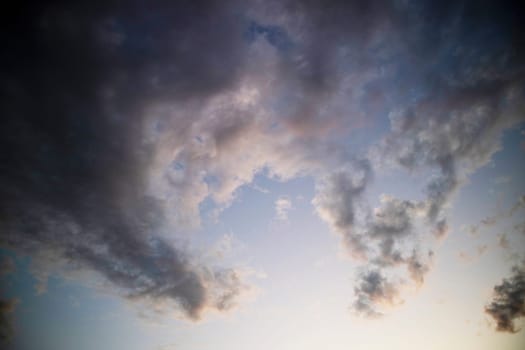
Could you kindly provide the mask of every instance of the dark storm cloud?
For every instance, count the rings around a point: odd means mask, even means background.
[[[522,263],[522,266],[514,266],[510,277],[503,279],[502,283],[494,287],[492,301],[485,308],[485,312],[491,316],[496,323],[496,331],[514,333],[518,331],[514,323],[515,320],[525,316],[525,269]]]
[[[2,125],[0,133],[1,164],[0,177],[0,239],[2,245],[23,254],[35,255],[42,251],[50,251],[52,257],[75,268],[86,268],[96,271],[128,298],[156,301],[174,301],[192,318],[198,318],[205,308],[228,309],[244,286],[231,270],[207,271],[183,251],[159,235],[165,228],[164,202],[147,194],[146,172],[153,158],[154,145],[144,135],[145,110],[150,104],[163,101],[184,101],[204,99],[235,84],[243,58],[242,28],[231,2],[197,1],[166,1],[150,3],[112,1],[101,3],[56,1],[34,4],[24,3],[3,12],[1,36],[4,45],[1,60],[1,103]],[[190,125],[192,121],[189,117],[179,126]]]

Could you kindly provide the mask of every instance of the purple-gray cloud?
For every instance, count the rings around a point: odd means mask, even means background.
[[[16,267],[12,258],[7,256],[5,256],[0,258],[0,277],[7,274],[14,272]]]
[[[506,278],[499,284],[494,287],[492,300],[485,308],[485,312],[492,317],[496,324],[496,330],[502,332],[516,333],[517,331],[514,321],[525,316],[525,269],[523,265],[513,267],[511,276]]]
[[[411,279],[419,285],[429,270],[434,248],[430,247],[427,260],[419,261],[415,257],[428,255],[420,252],[419,244],[429,233],[440,239],[444,238],[448,231],[446,211],[455,194],[471,174],[489,162],[494,154],[501,149],[500,140],[504,130],[524,121],[523,83],[525,70],[522,50],[515,44],[524,40],[523,35],[516,32],[518,22],[515,9],[491,2],[481,5],[466,1],[462,2],[407,3],[414,12],[394,5],[395,11],[383,7],[378,11],[375,2],[360,8],[357,3],[338,4],[327,10],[318,9],[319,16],[330,18],[322,32],[345,26],[337,20],[343,18],[346,10],[363,15],[362,21],[357,20],[364,32],[358,45],[373,47],[374,40],[382,42],[369,60],[363,52],[362,69],[366,71],[367,65],[384,68],[382,76],[367,82],[392,90],[383,92],[394,102],[388,108],[391,130],[368,154],[372,171],[379,171],[393,167],[410,173],[432,171],[432,175],[423,189],[425,198],[416,202],[389,197],[372,213],[363,199],[370,182],[356,188],[350,180],[341,185],[341,179],[351,179],[355,170],[350,170],[345,174],[337,171],[320,186],[314,203],[319,213],[341,236],[351,255],[366,260],[371,269],[383,268],[382,278],[388,282],[387,270],[404,264]],[[364,303],[377,315],[375,298],[363,298],[363,292],[356,292],[358,310],[363,309]],[[483,35],[495,35],[494,46],[482,44]],[[388,34],[373,36],[374,29],[384,29]],[[339,14],[332,17],[328,15],[333,8]],[[375,61],[381,52],[382,64]],[[366,282],[361,275],[357,284]],[[397,21],[403,18],[411,18],[411,21]],[[361,213],[356,216],[356,208],[361,208]],[[388,79],[395,77],[393,86]]]

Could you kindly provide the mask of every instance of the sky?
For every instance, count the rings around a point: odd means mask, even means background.
[[[525,343],[525,99],[525,39],[523,7],[508,1],[328,1],[298,0],[76,1],[17,2],[16,7],[2,12],[0,70],[1,103],[0,154],[0,342],[5,350],[125,349],[130,350],[255,350],[430,349],[521,350]]]

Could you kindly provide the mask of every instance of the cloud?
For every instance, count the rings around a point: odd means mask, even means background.
[[[384,277],[380,271],[376,270],[372,270],[361,274],[359,279],[360,283],[354,289],[356,299],[352,306],[354,311],[361,315],[372,318],[376,318],[382,315],[376,309],[376,305],[384,305],[391,306],[400,303],[399,294],[397,285],[390,282]]]
[[[376,262],[381,265],[396,265],[402,263],[403,259],[400,252],[395,249],[396,241],[400,241],[412,234],[413,225],[415,212],[418,205],[410,201],[402,200],[387,196],[381,197],[381,206],[375,210],[374,216],[368,221],[364,229],[366,233],[372,240],[377,242],[380,249],[379,256]]]
[[[165,345],[161,345],[155,348],[155,350],[174,350],[178,348],[177,344],[167,344]]]
[[[523,266],[514,266],[510,277],[503,279],[502,283],[494,287],[492,300],[485,308],[485,312],[493,318],[496,323],[496,330],[502,332],[516,333],[518,330],[515,326],[514,321],[525,316],[525,270]]]
[[[508,176],[499,176],[495,178],[494,177],[493,182],[497,185],[502,185],[510,183],[512,181],[512,177]]]
[[[430,267],[434,253],[431,251],[428,252],[426,260],[421,259],[418,254],[418,253],[415,249],[412,255],[408,258],[407,263],[407,268],[410,276],[413,281],[420,287],[424,282],[425,275],[430,271]]]
[[[523,37],[519,15],[497,4],[481,9],[472,2],[436,2],[331,1],[329,5],[314,1],[200,1],[184,2],[161,1],[155,5],[109,1],[97,7],[87,2],[42,4],[28,12],[21,9],[5,20],[1,34],[7,54],[0,57],[3,126],[0,132],[3,168],[0,174],[0,244],[34,259],[33,271],[43,282],[50,272],[66,273],[67,268],[93,271],[121,295],[141,302],[174,303],[193,320],[209,309],[223,311],[232,307],[247,288],[237,269],[204,264],[178,240],[182,232],[200,227],[202,203],[209,199],[217,213],[230,205],[239,189],[261,173],[280,181],[303,175],[314,177],[317,189],[313,203],[319,216],[341,235],[344,246],[371,271],[355,291],[362,307],[394,298],[398,284],[390,281],[389,270],[402,266],[407,277],[419,286],[430,267],[430,250],[419,247],[421,238],[430,233],[443,239],[447,232],[446,207],[469,175],[486,164],[500,147],[501,132],[523,120]],[[376,172],[395,166],[409,172],[432,171],[422,200],[384,196],[374,212],[364,198]],[[364,125],[375,128],[381,116],[390,115],[391,132],[368,152],[367,147],[376,140],[366,140],[363,147],[353,147]],[[289,206],[285,200],[277,204],[277,216],[284,216]]]
[[[331,10],[315,9],[313,19],[329,18],[321,32],[336,33],[333,38],[322,43],[324,49],[337,40],[345,41],[336,35],[345,25],[337,20],[350,12],[364,16],[358,21],[363,28],[356,44],[350,39],[348,46],[376,47],[375,56],[364,59],[361,68],[366,70],[368,64],[383,68],[383,77],[368,78],[367,87],[375,82],[384,89],[389,86],[392,103],[385,108],[389,115],[391,130],[377,145],[373,145],[365,158],[371,173],[396,168],[412,174],[431,173],[430,177],[423,189],[424,199],[415,201],[399,198],[385,197],[375,212],[368,209],[363,195],[372,184],[371,177],[355,186],[350,178],[360,171],[352,170],[333,171],[332,175],[320,181],[314,203],[319,214],[333,229],[341,234],[351,256],[356,257],[371,269],[389,270],[404,265],[410,278],[419,286],[430,269],[430,261],[420,262],[414,257],[425,256],[419,246],[430,233],[436,238],[444,239],[448,231],[446,212],[454,196],[472,173],[489,163],[495,153],[501,149],[500,138],[505,130],[523,121],[523,52],[514,50],[514,40],[523,40],[522,34],[513,34],[519,23],[511,9],[494,4],[477,12],[471,2],[435,4],[423,2],[419,5],[395,5],[391,8],[377,8],[375,3],[361,8],[352,2],[334,4],[333,8],[340,15],[329,16]],[[484,31],[502,33],[496,47],[489,47],[478,40]],[[362,307],[364,299],[356,291],[357,307]],[[374,298],[367,300],[368,309],[373,310]],[[410,27],[401,25],[403,18],[409,18]],[[434,250],[430,243],[428,249],[430,258]],[[377,64],[378,56],[384,60]],[[498,16],[486,16],[495,12]],[[398,38],[404,38],[404,46]]]
[[[423,277],[430,269],[428,264],[422,264],[406,257],[402,257],[401,253],[393,248],[404,236],[408,235],[414,223],[422,216],[427,220],[423,230],[434,234],[436,238],[442,239],[448,230],[445,210],[455,194],[471,173],[488,163],[494,153],[500,149],[499,140],[503,131],[520,120],[520,116],[515,110],[501,111],[489,106],[496,104],[496,101],[487,101],[486,96],[479,96],[478,100],[459,109],[440,110],[433,121],[435,110],[429,110],[425,107],[420,111],[412,111],[391,117],[392,131],[384,140],[379,151],[373,150],[372,155],[378,151],[384,162],[393,162],[398,166],[412,172],[429,167],[437,170],[436,174],[428,181],[425,190],[426,199],[418,202],[408,202],[404,200],[388,200],[365,227],[363,236],[379,242],[380,255],[375,262],[387,266],[406,264],[410,276],[417,285],[423,284]],[[491,98],[504,100],[511,99],[506,91],[500,96]],[[522,108],[520,101],[508,102],[518,109]],[[413,239],[414,249],[417,249],[418,241]],[[446,106],[449,102],[445,100],[438,107]],[[486,225],[493,223],[487,220]]]
[[[386,195],[382,196],[378,207],[371,211],[366,204],[363,195],[372,178],[372,171],[368,161],[359,161],[351,164],[344,170],[334,173],[323,180],[318,188],[313,203],[320,216],[331,225],[333,229],[341,235],[345,246],[351,257],[362,263],[369,270],[374,272],[372,276],[376,282],[382,281],[388,287],[389,297],[398,296],[400,287],[405,283],[391,282],[385,271],[404,266],[406,275],[417,286],[422,286],[425,274],[429,272],[433,254],[431,250],[426,259],[421,259],[419,243],[419,229],[422,213],[425,209],[425,203],[407,200],[402,200]],[[370,297],[364,292],[367,288],[355,289],[355,301],[353,305],[359,315],[376,317],[382,314],[378,309],[385,305],[384,300],[378,297]],[[370,281],[366,280],[367,275],[362,274],[356,282],[362,286],[368,286]]]
[[[86,3],[42,5],[28,13],[22,9],[6,22],[1,37],[11,44],[13,36],[21,39],[25,45],[8,44],[5,50],[11,54],[2,57],[2,89],[6,97],[1,106],[5,121],[0,136],[3,170],[0,176],[1,246],[32,257],[32,272],[39,281],[38,289],[44,292],[47,276],[51,273],[67,274],[73,271],[87,270],[95,272],[111,290],[135,301],[176,304],[190,319],[197,319],[209,308],[222,311],[232,307],[246,288],[235,268],[208,266],[190,253],[178,240],[182,232],[200,226],[200,204],[210,198],[219,211],[231,203],[238,188],[252,181],[257,172],[267,171],[270,176],[281,179],[308,173],[339,158],[339,152],[321,138],[326,133],[300,132],[287,122],[280,123],[272,106],[277,104],[274,93],[295,86],[302,92],[301,75],[290,66],[291,81],[273,78],[288,61],[270,36],[280,33],[278,28],[263,25],[266,43],[259,39],[251,43],[244,37],[246,22],[238,15],[247,9],[237,2],[198,1],[190,3],[160,2],[154,6],[111,2],[96,7]],[[296,111],[307,111],[302,98],[290,105]],[[313,99],[317,93],[308,91],[308,97]]]
[[[288,220],[288,211],[293,208],[292,207],[292,203],[289,197],[279,197],[275,202],[275,209],[277,217],[279,220],[284,221]]]
[[[314,203],[320,216],[342,235],[350,255],[377,267],[387,268],[403,265],[407,267],[410,276],[418,286],[422,283],[424,274],[429,271],[429,265],[422,265],[417,271],[413,266],[420,266],[407,256],[406,251],[418,250],[419,238],[430,232],[437,238],[442,239],[448,230],[445,209],[450,203],[453,196],[471,173],[488,163],[492,156],[500,148],[499,141],[503,130],[517,123],[520,117],[512,108],[507,111],[469,105],[460,110],[440,111],[439,120],[432,120],[434,111],[393,116],[391,120],[392,130],[378,147],[371,151],[372,162],[365,164],[377,164],[377,153],[382,160],[379,165],[390,162],[409,171],[431,167],[438,171],[428,182],[424,190],[426,198],[419,201],[412,201],[383,196],[379,207],[371,214],[363,202],[362,194],[370,184],[371,176],[362,177],[363,181],[352,180],[352,176],[359,176],[363,169],[338,172],[319,186]],[[520,102],[504,94],[501,98],[516,108],[522,108]],[[395,247],[405,244],[405,254]],[[486,104],[484,95],[476,103]],[[415,233],[413,229],[417,222],[419,232]],[[370,165],[366,173],[373,173]],[[361,210],[357,223],[356,218]],[[444,106],[449,102],[443,101]]]
[[[365,203],[364,193],[372,180],[372,170],[367,160],[359,160],[348,164],[345,169],[335,172],[323,180],[318,187],[313,203],[319,215],[330,224],[332,228],[342,236],[343,243],[351,257],[362,263],[369,272],[368,274],[361,274],[356,281],[359,287],[355,288],[355,301],[352,306],[358,315],[375,318],[383,314],[380,310],[387,306],[397,305],[401,299],[400,288],[407,283],[394,282],[390,279],[400,277],[386,271],[399,267],[405,267],[405,275],[418,287],[423,284],[424,277],[429,271],[433,254],[431,250],[426,258],[422,260],[419,245],[418,223],[425,209],[425,203],[401,199],[386,195],[382,196],[378,207],[371,211]],[[376,295],[372,292],[376,284],[382,293]]]
[[[518,210],[525,207],[525,195],[521,195],[517,201],[511,209],[508,215],[511,216]]]
[[[510,248],[509,241],[506,234],[503,233],[503,234],[498,235],[498,246],[502,248],[503,249],[508,249]]]
[[[521,195],[511,207],[505,210],[501,210],[491,215],[487,216],[481,220],[477,223],[466,227],[468,233],[473,236],[477,236],[482,228],[492,228],[498,224],[513,217],[517,211],[523,208],[525,203],[525,196]],[[499,239],[500,247],[508,246],[508,241],[503,233]],[[519,224],[513,227],[512,231],[519,232]]]

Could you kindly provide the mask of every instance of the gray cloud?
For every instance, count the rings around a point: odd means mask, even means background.
[[[494,287],[492,300],[485,308],[485,312],[493,318],[496,323],[496,331],[513,333],[517,332],[514,322],[517,319],[525,316],[525,270],[523,266],[514,266],[510,277],[503,279],[502,283]]]
[[[411,201],[401,200],[390,197],[383,197],[380,206],[367,223],[364,229],[367,235],[372,240],[378,243],[379,249],[379,256],[375,261],[377,264],[387,266],[392,265],[394,266],[404,262],[403,258],[400,251],[395,249],[396,242],[400,242],[413,233],[414,218],[417,205]]]
[[[509,240],[507,239],[507,235],[503,233],[498,236],[498,246],[502,248],[503,249],[509,249],[510,245],[509,244]]]
[[[414,250],[412,255],[408,258],[406,262],[408,271],[411,278],[418,286],[423,285],[425,276],[429,271],[432,260],[434,253],[431,251],[428,252],[426,260],[424,260],[421,258],[416,250]]]
[[[371,275],[377,283],[383,283],[388,290],[388,298],[392,299],[400,293],[398,289],[406,282],[399,281],[393,282],[388,279],[396,276],[386,271],[403,266],[408,277],[417,287],[423,284],[425,274],[429,272],[433,252],[429,253],[428,258],[422,259],[419,244],[420,233],[415,229],[425,209],[424,203],[399,199],[389,196],[383,196],[379,205],[372,213],[364,202],[363,194],[371,179],[371,171],[368,162],[355,162],[343,172],[337,172],[326,178],[320,186],[313,202],[320,216],[330,224],[335,231],[341,234],[345,246],[351,256],[365,265],[367,270],[374,271]],[[353,305],[359,315],[375,317],[382,315],[380,309],[387,305],[395,305],[378,296],[371,296],[367,291],[371,285],[367,274],[361,274],[355,282],[362,287],[355,290],[355,301]]]
[[[442,210],[468,175],[489,162],[493,154],[500,149],[499,140],[503,130],[515,124],[522,119],[523,103],[514,96],[510,81],[509,86],[490,96],[480,95],[477,100],[464,101],[465,105],[447,110],[429,109],[422,105],[420,111],[392,116],[393,134],[386,138],[384,147],[381,152],[386,158],[393,159],[401,166],[411,171],[419,167],[434,167],[440,172],[426,185],[427,203],[427,219],[434,224],[442,214]],[[448,100],[443,100],[439,109],[447,108]],[[507,108],[495,107],[501,101],[505,101]]]
[[[447,210],[454,196],[472,173],[489,163],[493,155],[501,148],[500,139],[504,131],[524,120],[523,83],[525,78],[524,53],[516,44],[525,42],[519,29],[518,9],[498,3],[486,3],[482,6],[470,1],[420,2],[373,2],[336,1],[321,5],[314,1],[288,1],[284,6],[300,14],[297,19],[283,15],[277,20],[288,24],[291,33],[300,33],[304,39],[304,66],[311,75],[316,90],[330,93],[332,86],[360,109],[346,109],[347,115],[358,119],[361,112],[371,119],[380,111],[389,115],[391,130],[378,145],[373,146],[360,163],[344,155],[340,165],[318,180],[317,191],[313,203],[319,215],[340,235],[350,255],[362,262],[368,270],[375,271],[395,294],[402,284],[389,281],[395,268],[403,266],[408,277],[416,286],[421,285],[431,266],[435,243],[427,238],[444,239],[448,232]],[[423,190],[424,198],[416,201],[386,196],[374,212],[368,207],[365,195],[372,182],[372,173],[394,167],[410,173],[431,173]],[[356,309],[368,308],[364,315],[377,315],[382,299],[369,297],[360,290],[370,285],[363,274],[356,283],[365,287],[356,289]],[[330,79],[339,69],[353,72],[339,79]],[[306,124],[316,120],[307,114],[304,118]],[[322,54],[309,56],[308,48]]]
[[[364,316],[373,318],[381,316],[382,314],[376,310],[377,305],[384,305],[391,306],[400,302],[399,297],[398,286],[388,281],[379,270],[370,270],[360,275],[359,284],[354,289],[356,299],[352,306],[353,310],[359,314]]]
[[[379,206],[372,213],[365,203],[364,192],[372,179],[372,172],[369,162],[361,160],[349,164],[346,168],[327,177],[319,185],[313,203],[318,213],[337,232],[341,234],[344,246],[352,257],[364,264],[369,273],[359,275],[356,281],[358,287],[354,289],[355,301],[352,305],[357,314],[367,317],[377,317],[382,315],[385,306],[395,306],[401,299],[399,288],[407,283],[400,280],[397,275],[387,271],[403,265],[408,278],[417,286],[422,285],[426,274],[430,270],[432,251],[426,259],[421,258],[419,243],[419,234],[415,229],[425,209],[425,203],[399,199],[389,196],[383,196]]]
[[[266,34],[266,44],[259,39],[252,43],[244,37],[249,19],[243,17],[244,5],[235,1],[223,2],[211,1],[161,2],[151,6],[139,3],[127,4],[116,1],[102,5],[57,3],[39,5],[28,12],[22,7],[4,21],[2,35],[9,55],[2,56],[2,112],[4,123],[0,136],[2,167],[0,178],[0,241],[2,246],[33,257],[32,271],[40,281],[43,290],[48,273],[70,269],[94,271],[117,292],[134,300],[148,302],[175,302],[190,318],[197,319],[207,309],[225,310],[231,308],[246,289],[235,269],[204,266],[175,240],[180,231],[199,225],[199,204],[211,198],[220,210],[230,204],[238,187],[251,182],[257,172],[268,169],[271,176],[286,178],[307,172],[336,158],[339,151],[321,141],[319,135],[299,133],[290,138],[291,126],[276,125],[275,111],[260,106],[274,104],[273,88],[287,88],[295,84],[279,80],[273,85],[267,84],[266,75],[288,58],[279,55],[279,47],[264,46],[273,43]],[[13,44],[13,36],[25,45]],[[268,71],[259,69],[266,64]]]
[[[283,196],[278,198],[275,202],[275,208],[276,214],[278,219],[284,221],[288,220],[288,211],[293,208],[292,207],[292,203],[289,197]]]
[[[1,244],[20,253],[43,259],[35,268],[44,278],[54,264],[95,271],[121,294],[131,299],[156,302],[171,301],[191,318],[196,320],[208,308],[223,310],[232,307],[244,287],[234,270],[203,266],[169,237],[179,229],[168,222],[166,199],[153,196],[149,190],[149,175],[158,147],[157,141],[147,137],[150,106],[167,101],[189,101],[205,99],[235,85],[245,49],[240,21],[236,20],[233,5],[210,1],[162,2],[152,5],[116,1],[98,5],[78,2],[46,4],[15,10],[2,23],[2,36],[7,54],[1,57],[3,126],[0,137],[2,171],[0,176]],[[181,139],[195,120],[188,117],[178,119],[178,129],[171,131],[172,137]],[[220,140],[220,130],[215,130],[215,139]]]

